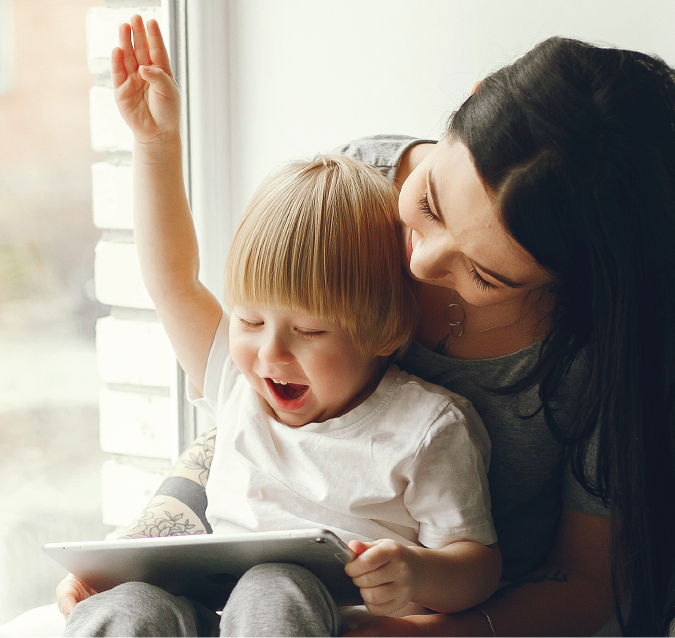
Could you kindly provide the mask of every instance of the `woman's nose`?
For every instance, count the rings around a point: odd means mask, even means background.
[[[266,337],[260,347],[258,353],[258,357],[265,362],[276,364],[281,363],[283,364],[292,362],[293,356],[286,342],[280,335],[273,333]]]
[[[414,247],[411,257],[410,264],[411,271],[417,278],[425,280],[435,280],[445,278],[451,271],[451,264],[453,251],[444,243],[426,239],[420,239]]]

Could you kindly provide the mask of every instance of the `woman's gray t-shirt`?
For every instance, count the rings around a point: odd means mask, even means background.
[[[483,420],[492,442],[492,457],[488,475],[492,504],[492,513],[503,558],[503,579],[512,580],[535,568],[545,560],[553,544],[563,502],[577,511],[606,515],[608,511],[600,500],[589,495],[573,476],[570,468],[568,448],[557,442],[548,429],[541,411],[529,419],[520,415],[532,415],[540,405],[536,387],[515,397],[494,394],[487,389],[507,386],[519,380],[532,369],[539,355],[540,342],[512,354],[486,360],[464,360],[454,359],[432,352],[416,343],[397,364],[405,371],[442,386],[469,399]],[[412,145],[428,141],[399,135],[378,135],[357,140],[336,149],[376,167],[392,181],[402,155]],[[583,364],[579,361],[569,382],[571,388],[583,378]],[[560,415],[564,421],[566,415],[565,405],[573,410],[574,398],[572,390],[561,404]]]

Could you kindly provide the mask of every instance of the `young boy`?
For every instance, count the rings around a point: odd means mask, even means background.
[[[495,590],[500,574],[500,560],[490,514],[486,475],[490,442],[479,418],[467,400],[402,372],[388,361],[410,341],[415,321],[414,301],[403,275],[396,195],[391,185],[375,170],[338,154],[289,164],[265,180],[250,203],[229,252],[226,273],[226,299],[229,316],[199,281],[196,239],[182,183],[178,93],[156,22],[148,23],[148,34],[138,16],[132,19],[134,45],[128,24],[121,29],[121,48],[113,53],[113,80],[119,109],[134,133],[134,206],[136,242],[144,280],[179,360],[191,380],[191,400],[211,412],[219,428],[207,488],[209,521],[215,534],[320,527],[330,529],[347,542],[358,557],[346,567],[371,613],[381,615],[419,613],[422,608],[453,613],[480,603]],[[269,565],[256,568],[241,578],[222,614],[222,635],[335,635],[341,628],[341,615],[319,582],[302,567]],[[98,595],[75,607],[68,630],[69,635],[95,631],[82,615],[97,616],[110,596]],[[133,592],[113,599],[114,614],[137,613],[135,602],[151,608],[149,593]],[[312,623],[317,617],[329,619],[321,626]]]

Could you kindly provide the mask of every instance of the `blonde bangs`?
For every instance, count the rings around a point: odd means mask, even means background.
[[[399,350],[405,347],[411,338],[416,317],[415,303],[404,279],[401,260],[402,252],[396,193],[392,185],[376,170],[342,155],[322,155],[309,162],[294,162],[283,167],[265,180],[251,201],[233,241],[226,266],[226,302],[231,309],[233,305],[282,308],[309,314],[335,322],[347,329],[360,349],[373,356],[384,350]]]

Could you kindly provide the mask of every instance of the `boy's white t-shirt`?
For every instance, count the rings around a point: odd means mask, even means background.
[[[332,531],[345,541],[391,538],[407,545],[418,544],[437,549],[458,540],[471,540],[487,545],[498,541],[492,522],[487,478],[490,450],[489,438],[479,416],[467,400],[391,366],[372,395],[353,410],[341,417],[293,428],[274,420],[265,403],[230,359],[228,341],[228,316],[223,314],[208,359],[203,398],[190,386],[189,399],[212,416],[217,424],[216,444],[206,490],[208,501],[207,518],[216,534],[323,527]]]

